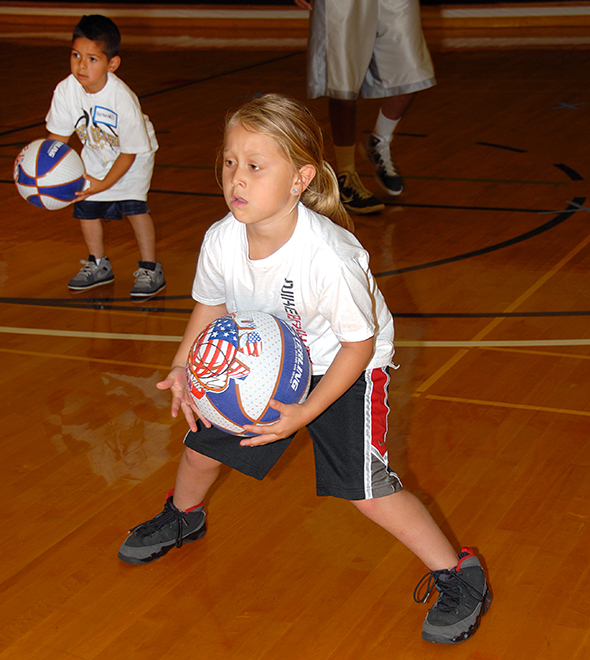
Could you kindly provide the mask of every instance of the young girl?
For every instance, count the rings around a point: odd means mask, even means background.
[[[470,549],[464,548],[459,557],[420,501],[404,489],[397,475],[388,466],[385,438],[387,429],[389,368],[393,354],[393,319],[369,269],[367,252],[346,228],[352,225],[340,202],[336,176],[324,159],[322,131],[308,110],[297,101],[271,94],[250,101],[228,118],[221,155],[223,192],[231,213],[208,229],[200,251],[193,289],[196,304],[168,377],[157,386],[172,391],[172,416],[182,410],[190,425],[174,489],[168,496],[163,512],[131,530],[118,555],[123,561],[140,565],[161,557],[173,547],[202,537],[206,531],[203,502],[223,463],[255,478],[264,478],[300,428],[306,425],[315,447],[317,494],[349,499],[362,513],[383,527],[415,553],[429,567],[427,596],[435,585],[441,594],[425,619],[422,636],[429,641],[452,644],[472,636],[491,599],[481,565]],[[303,403],[286,405],[276,401],[271,404],[281,415],[272,428],[254,425],[244,427],[258,436],[237,438],[215,428],[204,418],[195,423],[194,410],[186,388],[185,367],[188,353],[196,337],[210,322],[230,312],[252,309],[270,313],[290,322],[307,345],[313,367],[311,393]]]

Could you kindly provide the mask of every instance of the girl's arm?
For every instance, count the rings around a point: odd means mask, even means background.
[[[266,444],[287,437],[312,421],[353,385],[367,366],[373,353],[373,337],[360,342],[343,343],[334,360],[325,374],[306,400],[301,404],[286,404],[276,401],[271,401],[271,407],[279,411],[280,415],[279,421],[270,427],[266,425],[247,425],[243,427],[248,431],[261,434],[256,437],[243,439],[240,444],[244,446],[253,446]]]
[[[87,174],[83,175],[85,179],[90,182],[90,185],[82,191],[76,193],[76,201],[80,201],[86,198],[90,195],[93,195],[108,189],[118,181],[129,169],[136,158],[135,154],[120,153],[107,174],[103,180],[97,179]]]
[[[160,390],[170,389],[172,394],[171,415],[176,418],[181,408],[192,431],[196,432],[197,428],[194,413],[198,413],[193,404],[187,388],[185,371],[188,354],[195,340],[208,324],[228,313],[225,304],[213,306],[206,305],[197,302],[189,320],[188,324],[176,354],[172,362],[171,370],[167,377],[156,385]],[[207,419],[201,419],[207,427],[211,426]]]

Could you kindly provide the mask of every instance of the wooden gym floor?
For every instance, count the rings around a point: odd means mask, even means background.
[[[421,497],[456,546],[473,545],[486,565],[495,600],[476,637],[454,648],[423,643],[419,631],[428,606],[413,603],[412,590],[426,569],[403,547],[341,500],[316,498],[310,440],[304,431],[264,483],[226,471],[207,499],[209,531],[204,539],[143,568],[122,564],[115,555],[129,528],[158,513],[174,480],[186,425],[169,417],[169,396],[154,386],[165,375],[191,308],[189,293],[200,241],[207,227],[226,212],[212,169],[225,112],[254,94],[276,90],[305,100],[305,55],[302,51],[124,50],[120,76],[136,91],[156,128],[160,145],[150,199],[168,286],[163,295],[139,306],[128,300],[138,254],[127,222],[107,225],[108,250],[116,275],[115,284],[80,295],[70,295],[65,285],[87,255],[70,211],[43,212],[23,202],[12,185],[12,162],[24,144],[44,135],[43,121],[55,84],[68,74],[68,46],[8,41],[0,43],[4,65],[0,72],[0,222],[1,398],[0,483],[3,537],[0,567],[0,659],[167,660],[351,660],[452,658],[456,660],[584,659],[590,652],[590,405],[590,230],[588,126],[590,53],[586,50],[499,50],[433,53],[439,86],[420,94],[400,126],[394,152],[406,179],[406,191],[378,215],[356,219],[357,234],[371,254],[372,268],[396,318],[398,370],[392,376],[390,454],[407,487]],[[359,102],[360,131],[371,129],[376,110],[375,102]],[[327,130],[325,99],[310,104]],[[368,187],[378,190],[365,163],[358,162]]]

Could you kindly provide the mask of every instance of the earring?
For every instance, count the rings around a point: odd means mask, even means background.
[[[293,194],[297,194],[297,190],[295,187],[292,191]]]

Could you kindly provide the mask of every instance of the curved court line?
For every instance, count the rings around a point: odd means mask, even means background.
[[[551,346],[583,346],[590,345],[590,337],[589,339],[523,340],[485,340],[429,341],[396,339],[394,344],[398,347],[439,347],[452,348],[459,347],[466,348],[489,347],[528,347]],[[165,342],[178,342],[182,341],[182,336],[100,332],[33,328],[4,327],[0,326],[0,333],[25,335],[101,339]]]
[[[382,277],[429,268],[468,259],[477,256],[479,256],[511,246],[534,237],[549,230],[562,223],[578,210],[574,204],[579,205],[583,205],[586,199],[576,197],[563,212],[559,213],[556,217],[534,229],[512,238],[494,245],[440,260],[379,273],[374,273],[374,277]]]

